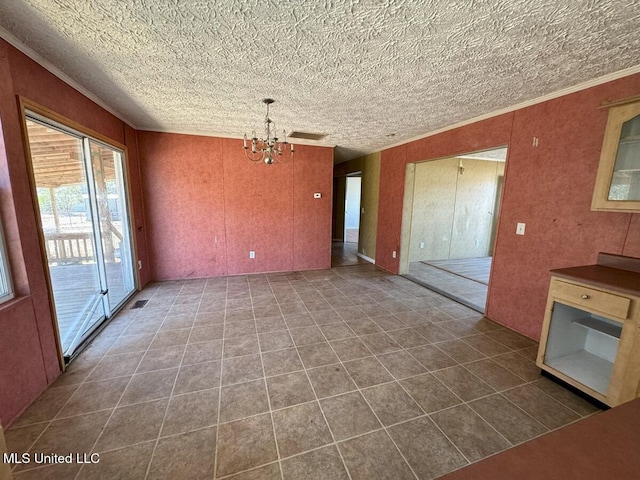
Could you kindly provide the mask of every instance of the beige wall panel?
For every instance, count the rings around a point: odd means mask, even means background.
[[[361,208],[365,212],[361,214],[358,251],[369,258],[375,258],[376,252],[376,244],[379,196],[380,174],[380,151],[372,154],[362,157],[362,183]]]
[[[458,159],[444,159],[416,164],[415,173],[412,223],[409,260],[411,262],[432,259],[448,259],[454,210],[458,163]],[[420,242],[424,242],[424,248],[419,248]]]
[[[463,159],[464,173],[458,176],[455,213],[453,219],[453,225],[449,258],[462,258],[481,257],[489,255],[491,233],[495,203],[498,162]]]

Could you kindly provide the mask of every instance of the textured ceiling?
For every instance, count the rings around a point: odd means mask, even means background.
[[[13,0],[0,2],[0,34],[26,46],[137,128],[143,129],[235,137],[262,127],[264,96],[277,99],[270,111],[279,128],[329,134],[319,145],[337,145],[336,157],[344,159],[372,151],[618,71],[640,65],[640,0],[442,0],[313,0],[285,1],[263,0],[137,0]]]

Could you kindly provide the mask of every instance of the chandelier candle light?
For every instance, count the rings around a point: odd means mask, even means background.
[[[290,145],[291,156],[293,157],[294,151],[294,145],[287,142],[286,130],[282,130],[284,139],[282,142],[277,136],[275,122],[270,119],[269,114],[269,108],[270,104],[274,103],[274,99],[266,98],[261,101],[267,105],[267,111],[265,119],[265,138],[257,138],[255,130],[252,132],[251,145],[251,151],[250,152],[246,133],[244,136],[243,148],[246,156],[251,162],[259,163],[263,161],[269,165],[273,164],[275,160],[274,155],[282,156],[283,146]]]

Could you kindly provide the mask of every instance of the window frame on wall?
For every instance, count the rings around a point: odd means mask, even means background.
[[[0,220],[0,304],[3,304],[15,298],[11,273],[4,235],[4,229],[1,218]]]

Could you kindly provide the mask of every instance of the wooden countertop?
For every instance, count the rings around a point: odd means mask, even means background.
[[[640,297],[640,273],[632,271],[600,265],[590,265],[551,270],[550,273],[554,276],[572,281],[577,281],[591,286],[603,288],[623,294],[636,296]]]

